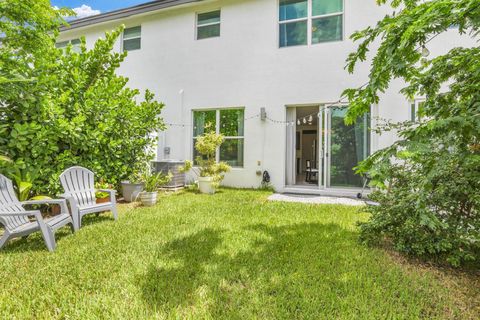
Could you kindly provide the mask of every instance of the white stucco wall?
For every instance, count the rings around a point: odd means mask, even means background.
[[[349,75],[344,69],[346,56],[356,47],[347,37],[354,31],[374,24],[389,11],[389,7],[377,7],[374,0],[345,0],[344,19],[344,41],[283,48],[278,48],[278,2],[274,0],[220,0],[174,8],[160,12],[63,32],[60,40],[86,36],[88,47],[92,47],[95,39],[122,23],[129,27],[142,24],[142,50],[131,51],[120,69],[120,73],[130,78],[129,86],[141,89],[151,89],[166,106],[163,113],[166,122],[192,124],[192,110],[219,107],[244,107],[246,117],[258,114],[261,107],[265,107],[269,118],[285,121],[287,105],[327,103],[337,101],[344,88],[359,86],[367,80],[369,63],[361,64],[354,75]],[[258,187],[262,178],[256,175],[256,170],[269,170],[273,184],[278,190],[285,186],[285,125],[263,122],[258,117],[245,122],[244,168],[234,168],[226,177],[225,184],[240,187]],[[164,158],[163,146],[171,147],[170,159],[192,159],[192,127],[170,127],[160,138],[158,159]],[[400,121],[409,119],[409,102],[398,94],[401,84],[394,82],[390,90],[383,96],[379,105],[373,107],[373,114],[380,117]],[[196,13],[221,8],[221,37],[196,41],[195,36],[195,25]],[[428,45],[433,54],[443,51],[450,46],[465,44],[466,39],[461,39],[453,30]],[[392,134],[386,134],[379,137],[372,136],[372,146],[374,150],[391,144],[396,137]],[[120,41],[115,49],[120,51]]]

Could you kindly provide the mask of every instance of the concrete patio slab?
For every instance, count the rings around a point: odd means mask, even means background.
[[[281,194],[277,193],[269,196],[268,200],[274,201],[295,202],[299,203],[320,204],[337,204],[355,206],[360,206],[365,205],[365,202],[360,200],[349,198],[335,197],[331,197],[311,195],[287,194]]]

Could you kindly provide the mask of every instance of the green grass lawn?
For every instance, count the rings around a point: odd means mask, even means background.
[[[187,193],[163,197],[157,206],[150,208],[121,205],[119,220],[114,223],[110,214],[85,218],[83,228],[73,236],[67,227],[57,233],[57,250],[49,254],[39,234],[10,243],[0,254],[0,318],[117,319],[173,318],[202,319],[354,319],[475,318],[478,314],[479,281],[474,276],[454,275],[429,267],[416,265],[380,249],[367,248],[358,244],[356,222],[367,218],[358,208],[334,205],[314,205],[267,202],[268,192],[254,191],[223,190],[213,196]]]

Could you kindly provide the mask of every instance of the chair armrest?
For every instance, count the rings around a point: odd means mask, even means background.
[[[64,199],[46,199],[44,200],[34,200],[22,201],[21,204],[24,205],[28,205],[45,204],[59,204],[66,203],[66,200]]]
[[[38,216],[39,214],[41,219],[41,215],[40,211],[36,210],[31,210],[33,211],[15,212],[0,212],[0,216],[36,216],[38,219]]]
[[[23,205],[28,205],[47,204],[56,204],[60,205],[62,215],[64,213],[68,213],[68,209],[67,207],[66,200],[64,199],[46,199],[44,200],[34,200],[24,201],[20,203]]]

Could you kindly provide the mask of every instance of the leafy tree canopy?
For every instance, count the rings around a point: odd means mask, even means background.
[[[425,96],[425,102],[420,114],[422,120],[417,123],[388,124],[382,129],[397,130],[400,139],[391,147],[378,151],[359,166],[360,172],[368,172],[379,191],[371,197],[381,204],[377,207],[371,207],[372,220],[362,225],[362,238],[371,244],[386,237],[393,241],[395,247],[405,253],[445,258],[454,266],[466,261],[479,259],[480,253],[480,52],[477,46],[452,48],[445,54],[434,57],[423,57],[421,53],[430,40],[450,29],[456,29],[459,33],[478,41],[480,22],[480,0],[433,0],[429,1],[397,0],[390,2],[397,12],[386,16],[374,26],[354,33],[351,38],[360,42],[358,50],[350,55],[347,61],[347,69],[353,73],[358,62],[365,61],[375,42],[379,42],[379,46],[373,57],[368,84],[361,88],[349,89],[344,92],[350,100],[349,121],[370,110],[371,105],[379,102],[379,95],[387,90],[392,80],[396,78],[405,81],[405,86],[401,92],[409,99]],[[378,0],[378,4],[385,4],[388,0]]]
[[[165,127],[159,115],[164,105],[156,101],[153,94],[147,91],[141,99],[139,90],[127,88],[128,79],[117,75],[115,71],[125,59],[127,53],[116,53],[112,49],[123,28],[107,33],[104,39],[99,39],[92,50],[86,50],[85,39],[81,40],[81,53],[75,53],[70,46],[65,50],[55,48],[55,42],[60,26],[65,24],[63,17],[70,11],[53,9],[48,0],[0,0],[0,13],[4,19],[0,19],[0,32],[4,35],[0,49],[1,80],[0,85],[0,154],[13,159],[16,169],[20,169],[24,177],[32,180],[35,192],[55,194],[58,187],[58,175],[66,168],[73,165],[82,165],[96,172],[98,177],[115,184],[129,175],[137,163],[145,163],[152,156],[151,149],[155,141],[151,134]]]

